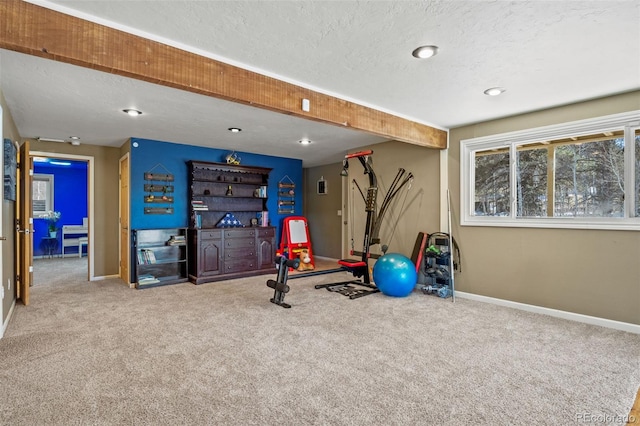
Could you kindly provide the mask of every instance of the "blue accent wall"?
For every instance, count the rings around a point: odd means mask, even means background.
[[[224,163],[228,150],[187,145],[161,141],[132,138],[130,153],[130,195],[130,224],[132,229],[184,227],[189,226],[187,161],[192,160]],[[302,199],[303,169],[301,160],[247,153],[236,151],[241,160],[241,165],[272,168],[269,178],[267,194],[268,198],[267,203],[271,225],[277,227],[276,235],[279,240],[281,222],[285,216],[302,215]],[[158,207],[169,206],[162,204],[144,204],[144,172],[164,174],[174,174],[174,191],[173,214],[144,214],[144,207]],[[287,175],[296,185],[294,214],[279,215],[277,202],[278,182]]]
[[[54,174],[54,200],[53,209],[62,213],[57,226],[61,229],[63,225],[81,225],[88,212],[88,166],[86,162],[65,160],[64,162],[72,163],[68,166],[51,165],[47,163],[34,162],[34,174]],[[48,229],[46,219],[34,218],[33,255],[37,256],[46,255],[42,238],[48,236]],[[58,235],[56,254],[61,254],[61,236]],[[68,253],[77,252],[77,248],[67,247]]]

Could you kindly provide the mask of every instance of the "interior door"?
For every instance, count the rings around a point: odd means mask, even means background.
[[[30,287],[32,282],[33,260],[32,246],[33,244],[33,227],[31,193],[32,187],[33,164],[30,157],[29,148],[29,141],[25,141],[19,149],[17,163],[19,165],[18,169],[17,212],[16,236],[17,246],[17,267],[18,297],[24,305],[29,305],[29,301]]]
[[[129,271],[130,265],[130,257],[129,253],[130,249],[129,234],[130,236],[129,223],[129,156],[127,155],[120,160],[120,233],[120,277],[125,283],[130,284],[130,275]]]

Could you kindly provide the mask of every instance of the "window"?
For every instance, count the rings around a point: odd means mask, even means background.
[[[514,226],[613,229],[640,229],[640,111],[512,133],[461,141],[461,191],[462,225]]]
[[[635,195],[635,210],[634,214],[636,217],[640,217],[640,128],[636,128],[632,133],[635,140],[635,186],[636,190]]]
[[[34,174],[32,178],[32,200],[33,217],[42,217],[46,212],[54,210],[53,200],[54,198],[54,175],[50,174]]]

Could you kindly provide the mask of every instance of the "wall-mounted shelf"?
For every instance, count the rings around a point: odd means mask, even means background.
[[[295,214],[295,184],[287,175],[279,181],[278,186],[278,214]]]
[[[144,206],[144,214],[173,214],[174,210],[172,206],[174,199],[174,188],[173,184],[174,180],[174,175],[170,173],[162,164],[158,164],[150,170],[144,173],[145,184],[144,185],[144,204],[152,204],[152,206]],[[160,167],[168,173],[156,173],[153,171]],[[156,206],[160,204],[163,206]]]

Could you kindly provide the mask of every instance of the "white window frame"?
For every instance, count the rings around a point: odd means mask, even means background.
[[[39,181],[44,181],[48,183],[47,198],[45,201],[45,211],[37,211],[36,212],[34,208],[32,213],[35,218],[40,218],[45,217],[47,212],[54,210],[54,174],[33,174],[32,178],[32,182]]]
[[[543,228],[603,229],[608,230],[631,230],[640,231],[640,217],[634,217],[635,197],[625,196],[624,217],[616,218],[548,217],[540,218],[516,217],[517,201],[514,189],[516,185],[516,150],[518,146],[543,140],[551,140],[624,129],[625,145],[625,172],[624,183],[625,191],[635,187],[635,146],[634,133],[640,126],[640,110],[618,114],[519,131],[463,140],[461,141],[460,158],[460,187],[461,226],[524,227]],[[510,180],[511,184],[510,205],[510,217],[477,216],[474,214],[475,186],[475,152],[507,147],[510,152]]]

